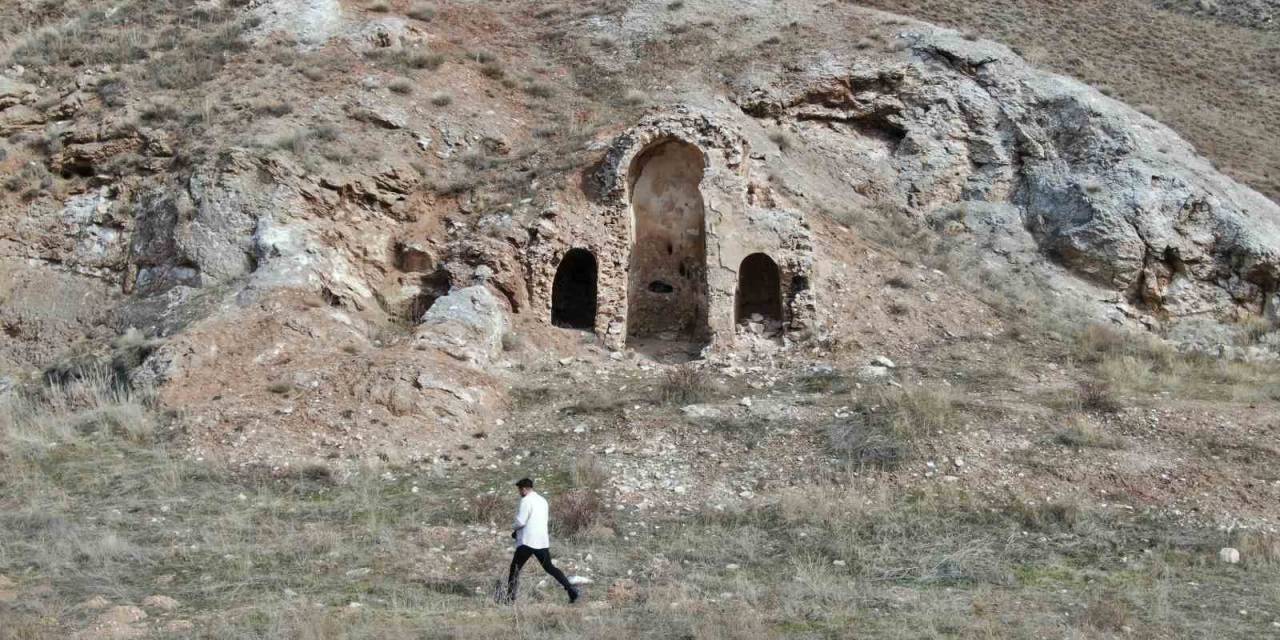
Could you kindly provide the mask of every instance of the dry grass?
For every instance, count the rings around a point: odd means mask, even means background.
[[[1275,570],[1280,567],[1280,534],[1252,531],[1246,531],[1238,534],[1234,546],[1240,551],[1242,563],[1249,569],[1268,570]]]
[[[575,489],[551,491],[559,564],[571,567],[589,553],[598,587],[588,587],[588,599],[601,600],[608,586],[625,579],[634,594],[602,608],[565,608],[555,590],[531,588],[520,610],[495,605],[485,593],[510,556],[505,530],[493,534],[490,542],[461,535],[504,520],[516,498],[463,492],[480,484],[508,483],[480,469],[460,469],[445,478],[407,469],[349,469],[345,474],[307,464],[288,474],[236,474],[185,459],[155,436],[132,440],[107,431],[79,433],[55,399],[21,408],[0,433],[0,502],[0,572],[19,581],[19,600],[0,606],[9,631],[30,638],[62,638],[88,626],[95,614],[74,605],[101,593],[114,602],[135,603],[158,591],[176,598],[204,637],[322,638],[327,637],[420,638],[444,627],[457,639],[520,636],[513,629],[536,629],[536,637],[695,637],[704,638],[837,637],[854,624],[868,637],[1091,637],[1127,626],[1167,637],[1246,637],[1268,632],[1267,618],[1237,615],[1237,608],[1264,611],[1277,583],[1275,538],[1242,533],[1233,540],[1245,559],[1237,568],[1213,561],[1221,532],[1177,529],[1143,516],[1094,511],[1069,501],[991,500],[943,486],[905,492],[885,485],[806,484],[765,494],[745,506],[668,516],[613,511],[592,487],[603,483],[604,473],[594,459],[547,456],[538,474],[565,468]],[[442,542],[450,561],[424,577],[422,559],[437,542],[421,536],[438,527],[460,537]],[[921,431],[936,426],[934,401],[895,400]],[[99,385],[103,407],[129,400]],[[1116,550],[1152,549],[1117,563]],[[35,588],[48,582],[58,588],[41,596]]]
[[[11,393],[0,399],[0,461],[10,456],[23,457],[32,455],[61,441],[83,438],[113,437],[136,443],[148,442],[156,430],[156,419],[151,410],[155,399],[149,389],[137,389],[118,384],[110,369],[83,372],[77,379],[45,387],[30,388]]]
[[[1082,513],[1080,506],[1076,503],[1069,501],[1049,501],[1017,500],[1007,508],[1007,512],[1016,518],[1019,523],[1028,530],[1037,531],[1050,531],[1060,529],[1071,530],[1081,523]]]
[[[912,456],[918,441],[950,428],[959,415],[958,407],[950,392],[946,389],[916,386],[898,390],[879,392],[855,404],[852,417],[835,423],[828,428],[828,445],[835,452],[855,465],[887,469],[895,468]]]
[[[1082,385],[1081,402],[1088,408],[1101,411],[1110,411],[1119,408],[1118,394],[1133,395],[1176,394],[1184,398],[1207,399],[1225,399],[1233,401],[1252,402],[1275,399],[1280,383],[1280,366],[1270,363],[1255,363],[1227,360],[1199,353],[1180,353],[1167,343],[1150,334],[1132,333],[1101,325],[1091,325],[1079,333],[1071,356],[1092,368],[1096,377]]]
[[[1240,320],[1237,325],[1240,330],[1241,340],[1245,345],[1252,345],[1259,344],[1267,336],[1277,331],[1276,325],[1271,321],[1261,316],[1251,315]]]
[[[568,472],[570,482],[573,487],[595,491],[599,491],[606,488],[611,474],[608,468],[593,454],[587,453],[574,457],[569,465]]]

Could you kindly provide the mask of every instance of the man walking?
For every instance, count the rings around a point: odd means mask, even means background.
[[[534,483],[530,478],[524,478],[515,483],[522,497],[517,510],[512,538],[516,540],[516,547],[510,567],[507,591],[508,602],[514,602],[517,595],[519,574],[524,564],[531,556],[536,558],[546,573],[553,577],[567,592],[571,604],[579,598],[579,591],[573,587],[563,573],[552,564],[549,549],[549,535],[548,530],[549,510],[547,502],[544,498],[533,490]]]

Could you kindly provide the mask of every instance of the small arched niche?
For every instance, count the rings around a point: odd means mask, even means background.
[[[706,246],[704,204],[700,188],[704,170],[704,156],[697,146],[675,139],[656,142],[635,157],[628,176],[632,221],[632,241],[628,293],[628,337],[639,338],[674,333],[685,339],[700,339],[707,335]]]
[[[755,253],[747,256],[742,262],[738,272],[738,282],[735,295],[735,323],[745,323],[757,314],[768,320],[779,322],[783,321],[783,312],[780,269],[774,260],[765,253]]]
[[[557,269],[553,284],[552,299],[552,324],[561,327],[590,330],[594,328],[597,309],[597,289],[598,271],[596,257],[588,250],[577,248],[570,250],[563,256]]]

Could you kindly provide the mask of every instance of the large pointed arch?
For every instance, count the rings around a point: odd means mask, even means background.
[[[701,339],[707,336],[707,306],[706,248],[704,203],[700,188],[705,160],[701,151],[693,145],[673,138],[653,143],[633,160],[629,173],[632,242],[628,292],[628,336],[634,338],[674,333],[686,339]]]

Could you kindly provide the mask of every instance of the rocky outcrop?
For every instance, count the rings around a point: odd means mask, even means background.
[[[881,200],[893,200],[921,216],[962,203],[1009,203],[1019,214],[1009,222],[1025,226],[1036,239],[1039,250],[1080,277],[1124,294],[1133,305],[1171,316],[1275,313],[1280,276],[1280,206],[1220,173],[1172,130],[1076,81],[1035,70],[1002,45],[966,39],[955,32],[938,30],[902,34],[909,46],[900,58],[818,70],[770,85],[744,87],[738,103],[748,115],[789,124],[828,161],[849,166],[859,192]]]
[[[435,346],[457,359],[478,365],[488,362],[501,351],[503,337],[507,330],[506,310],[498,298],[484,285],[475,285],[454,291],[440,298],[425,312],[415,336],[416,342]]]

